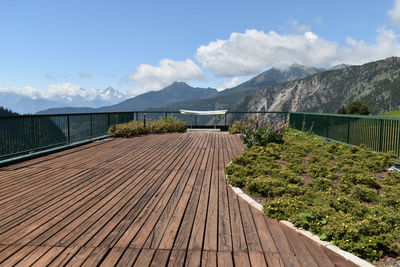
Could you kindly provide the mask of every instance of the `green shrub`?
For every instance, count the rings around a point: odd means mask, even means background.
[[[138,121],[131,121],[131,122],[113,125],[109,127],[108,133],[109,135],[117,137],[131,137],[140,135],[148,133],[144,127],[143,123]]]
[[[158,133],[184,132],[186,131],[186,124],[178,119],[170,117],[163,118],[164,119],[156,121],[151,121],[147,122],[145,127],[143,122],[136,121],[132,121],[127,123],[117,124],[109,127],[108,132],[109,135],[117,137],[132,137],[145,134]]]
[[[231,134],[241,134],[245,133],[246,130],[247,129],[245,128],[254,123],[254,121],[252,120],[238,120],[240,121],[236,121],[231,125],[229,126],[228,131]]]
[[[317,234],[322,239],[333,243],[341,248],[371,261],[376,261],[385,256],[399,257],[400,253],[400,173],[385,173],[396,157],[391,153],[378,153],[364,147],[349,146],[337,143],[326,143],[320,138],[308,133],[288,129],[283,132],[283,143],[268,143],[261,146],[250,146],[227,167],[228,182],[236,186],[245,188],[252,194],[263,198],[263,209],[265,214],[279,220],[288,220],[298,226]],[[377,179],[378,173],[381,178]]]

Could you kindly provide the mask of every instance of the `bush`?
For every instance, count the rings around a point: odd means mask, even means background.
[[[178,119],[170,117],[163,118],[165,119],[155,121],[151,121],[147,122],[145,127],[143,122],[136,121],[132,121],[127,123],[118,124],[111,126],[108,131],[109,135],[117,137],[132,137],[145,134],[158,133],[186,132],[186,124]]]
[[[248,147],[257,146],[265,146],[271,143],[279,144],[283,144],[283,133],[286,128],[283,123],[273,124],[269,124],[264,121],[260,120],[256,120],[249,124],[248,124],[244,130],[244,142]]]
[[[400,255],[400,173],[386,173],[387,169],[393,162],[395,155],[388,153],[378,153],[364,147],[347,146],[339,143],[326,143],[320,138],[308,133],[288,129],[282,132],[284,143],[268,143],[263,146],[250,146],[227,167],[228,182],[236,186],[245,188],[252,194],[263,199],[263,209],[268,216],[281,220],[288,220],[297,226],[304,228],[320,236],[322,240],[330,241],[341,248],[371,261],[376,261],[383,257],[388,256],[396,257]]]
[[[240,121],[236,121],[231,125],[229,126],[228,131],[231,134],[241,134],[245,133],[246,127],[247,127],[255,122],[252,120],[244,120],[246,121],[238,120]]]

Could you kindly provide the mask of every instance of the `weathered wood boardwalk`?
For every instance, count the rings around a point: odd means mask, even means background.
[[[0,169],[0,266],[132,266],[314,266],[354,266],[350,262],[298,234],[285,226],[267,217],[236,196],[226,183],[223,169],[233,157],[241,153],[243,146],[237,136],[217,133],[188,133],[180,134],[151,135],[129,139],[102,141],[13,165]]]

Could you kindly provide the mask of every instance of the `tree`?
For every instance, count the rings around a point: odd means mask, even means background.
[[[362,100],[356,100],[346,105],[345,107],[343,106],[336,112],[339,114],[347,114],[364,115],[368,115],[372,112],[371,111],[367,104],[364,103],[360,101]]]

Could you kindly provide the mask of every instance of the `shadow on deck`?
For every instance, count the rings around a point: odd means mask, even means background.
[[[231,159],[243,151],[243,145],[237,136],[226,134],[197,132],[181,134],[152,135],[128,139],[105,140],[6,167],[0,170],[0,265],[5,266],[59,266],[63,265],[110,266],[118,265],[155,266],[301,266],[355,266],[343,258],[281,224],[267,217],[236,196],[225,181],[224,168]]]

